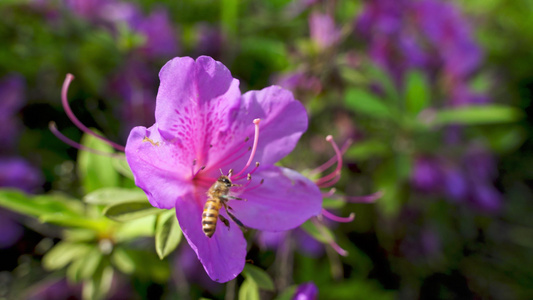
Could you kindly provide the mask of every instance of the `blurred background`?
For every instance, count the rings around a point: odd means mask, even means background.
[[[0,5],[0,192],[0,299],[290,299],[296,295],[328,299],[533,299],[533,222],[532,214],[533,140],[530,102],[533,96],[533,2],[526,0],[375,0],[371,1],[321,0],[161,0],[1,0]],[[327,188],[323,207],[340,216],[357,215],[352,222],[337,222],[324,218],[283,234],[248,232],[249,254],[254,267],[226,285],[211,282],[187,243],[177,238],[170,250],[156,251],[154,236],[165,217],[148,213],[124,219],[109,217],[109,200],[98,191],[115,187],[127,199],[139,197],[126,166],[115,158],[95,155],[69,146],[53,135],[48,126],[53,120],[60,131],[74,141],[102,151],[112,151],[108,145],[83,135],[69,120],[61,103],[61,86],[67,72],[76,77],[69,91],[70,106],[80,120],[123,146],[132,127],[153,125],[159,70],[172,57],[209,55],[228,67],[244,92],[276,84],[291,90],[309,111],[310,125],[294,152],[281,163],[312,177],[315,169],[335,155],[325,136],[332,135],[344,152],[342,175],[331,194]],[[363,196],[378,192],[383,195],[373,202]],[[345,257],[330,246],[336,244],[349,253]]]

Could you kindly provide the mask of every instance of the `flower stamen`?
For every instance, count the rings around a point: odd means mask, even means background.
[[[355,213],[353,212],[347,217],[343,217],[337,216],[330,212],[325,209],[322,209],[322,216],[323,216],[333,221],[343,223],[347,223],[353,221],[355,218]]]
[[[345,199],[347,202],[356,203],[370,203],[374,202],[378,199],[382,197],[384,193],[381,191],[379,191],[372,194],[363,196],[346,196]]]
[[[324,172],[326,170],[330,167],[337,161],[338,157],[339,156],[335,155],[326,162],[320,166],[310,171],[309,174],[312,175]],[[353,141],[349,138],[343,145],[340,150],[342,154],[344,154],[352,143]]]
[[[77,118],[74,114],[69,105],[67,95],[68,89],[70,84],[74,78],[74,77],[71,73],[67,74],[62,87],[61,96],[62,105],[68,117],[78,128],[84,132],[93,136],[107,143],[117,150],[124,152],[126,147],[113,142],[101,135],[96,133],[88,128],[82,123]]]
[[[257,146],[259,137],[259,124],[261,120],[258,118],[253,120],[253,121],[255,128],[254,139],[252,149],[252,151],[248,160],[246,164],[241,171],[234,176],[238,178],[248,167],[249,167],[252,162],[254,157],[257,150]],[[256,169],[258,166],[258,164],[256,164]]]
[[[342,154],[339,148],[333,139],[334,138],[330,135],[329,134],[326,138],[327,141],[331,143],[336,155],[337,166],[333,172],[323,177],[316,180],[315,183],[320,187],[328,187],[334,184],[340,179],[340,175],[342,166]]]
[[[113,153],[105,152],[87,147],[87,146],[82,145],[70,139],[64,135],[58,130],[55,122],[51,121],[49,124],[49,128],[52,133],[59,139],[66,144],[77,149],[89,152],[94,154],[111,157],[121,157],[123,156]]]

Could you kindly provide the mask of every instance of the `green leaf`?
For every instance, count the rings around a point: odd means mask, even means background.
[[[407,75],[406,79],[405,94],[405,98],[407,111],[413,115],[416,115],[425,108],[427,107],[430,102],[430,98],[431,94],[430,90],[429,85],[426,78],[423,73],[415,71],[410,71]]]
[[[125,251],[121,248],[115,248],[113,252],[111,257],[111,261],[116,268],[122,272],[126,274],[131,274],[135,271],[136,267],[135,266],[135,262],[131,257],[128,252]]]
[[[87,244],[66,242],[62,241],[57,244],[44,255],[42,261],[43,267],[48,270],[55,270],[63,268],[74,260],[84,256],[90,251],[91,247]]]
[[[44,223],[48,223],[57,225],[65,227],[79,228],[88,229],[96,231],[100,231],[104,230],[107,226],[108,220],[104,219],[93,219],[81,216],[64,215],[59,213],[43,215],[41,215],[38,220]]]
[[[332,209],[339,209],[345,206],[346,202],[340,199],[326,198],[324,199],[323,200],[322,206],[323,208]]]
[[[139,237],[153,237],[154,235],[156,219],[157,215],[152,215],[133,220],[123,223],[116,229],[115,234],[115,240],[118,242],[123,242],[138,238]]]
[[[114,270],[108,265],[106,266],[102,266],[95,272],[93,277],[85,281],[83,285],[82,294],[83,299],[89,300],[96,300],[105,299],[111,288],[111,285],[113,281],[113,276]]]
[[[145,201],[133,201],[129,202],[124,202],[107,206],[104,210],[104,215],[111,219],[116,221],[123,222],[133,220],[151,215],[156,214],[161,212],[161,210],[152,206],[149,202]]]
[[[309,234],[318,241],[319,241],[325,244],[329,244],[335,240],[334,235],[331,231],[330,229],[325,226],[322,226],[318,227],[315,223],[310,220],[307,221],[301,225],[301,228]]]
[[[119,185],[119,176],[113,165],[113,161],[114,159],[108,156],[100,155],[85,151],[79,151],[78,156],[78,172],[83,186],[86,192],[91,192],[104,187],[114,187]],[[90,135],[86,134],[82,138],[81,143],[83,146],[103,152],[113,154],[113,148],[106,143]]]
[[[147,279],[159,283],[163,283],[167,281],[170,275],[170,264],[166,261],[161,260],[151,252],[123,248],[119,251],[124,251],[116,257],[112,257],[112,261],[122,272],[131,271],[138,277],[142,279]]]
[[[369,92],[361,89],[356,89],[352,88],[347,91],[345,97],[345,102],[348,108],[352,109],[354,112],[363,114],[372,117],[383,119],[391,119],[393,116],[391,110],[380,98]]]
[[[346,158],[358,160],[364,160],[372,158],[381,157],[386,155],[392,152],[391,146],[384,143],[383,141],[375,139],[376,140],[368,140],[355,143],[355,144],[348,149],[345,155]]]
[[[156,224],[155,235],[155,243],[156,251],[160,259],[162,259],[169,255],[171,252],[175,250],[181,240],[182,232],[177,220],[174,208],[160,215],[159,216]]]
[[[82,263],[79,268],[78,273],[78,278],[83,280],[90,279],[94,275],[102,261],[102,254],[97,247],[93,247],[93,248],[87,255],[77,258],[82,261]]]
[[[148,202],[146,194],[140,189],[130,189],[114,187],[110,187],[106,188],[102,188],[94,191],[88,194],[83,198],[84,202],[92,204],[103,205],[107,205],[119,203],[124,202]]]
[[[430,121],[430,125],[437,126],[453,124],[468,125],[476,125],[500,123],[514,122],[524,117],[524,113],[520,110],[513,107],[501,105],[487,105],[483,106],[476,106],[462,107],[450,109],[442,109],[436,112],[434,118]]]
[[[133,174],[129,165],[126,160],[125,155],[121,154],[117,154],[112,160],[113,166],[117,172],[126,177],[133,180],[134,178]]]
[[[269,291],[274,291],[274,285],[273,281],[269,275],[262,269],[256,266],[250,264],[246,264],[243,270],[243,274],[246,279],[253,281],[256,286],[262,289]]]
[[[54,194],[34,196],[27,195],[19,190],[9,189],[0,189],[0,205],[6,208],[20,213],[37,217],[44,215],[51,214],[74,216],[80,216],[83,211],[83,207],[78,200],[67,198],[59,194]]]
[[[274,299],[277,300],[289,300],[293,299],[293,297],[296,291],[298,286],[296,285],[292,285],[288,287]]]
[[[222,27],[225,31],[227,33],[231,36],[236,36],[238,27],[237,24],[239,19],[238,16],[239,0],[221,0],[221,23]]]
[[[239,292],[238,299],[241,300],[259,300],[260,298],[259,289],[258,287],[253,281],[249,280],[244,280],[240,287]]]

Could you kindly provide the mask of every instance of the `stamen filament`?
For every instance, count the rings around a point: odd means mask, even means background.
[[[378,192],[368,195],[364,196],[349,196],[345,197],[345,199],[347,202],[356,203],[371,203],[382,197],[384,193],[382,191],[378,191]]]
[[[334,195],[336,191],[336,188],[331,188],[327,193],[323,193],[322,196],[324,198],[328,198]]]
[[[342,153],[333,139],[334,138],[330,135],[329,134],[326,138],[327,141],[331,143],[335,151],[337,159],[337,166],[335,170],[331,173],[323,177],[316,180],[315,183],[318,185],[325,183],[334,179],[338,176],[340,177],[340,174],[342,166]]]
[[[248,160],[246,164],[241,171],[236,174],[235,177],[237,177],[244,173],[247,168],[249,167],[252,162],[254,157],[257,150],[257,147],[259,135],[259,124],[261,120],[259,119],[254,119],[253,121],[255,128],[254,139],[252,149],[252,151]]]
[[[320,179],[314,182],[321,188],[327,188],[332,186],[337,183],[340,179],[341,178],[341,174],[339,173],[334,175],[336,176],[335,177],[324,182],[320,181]]]
[[[312,175],[317,174],[323,172],[333,165],[337,160],[337,155],[333,156],[335,157],[330,158],[327,162],[316,168],[310,171],[309,174]],[[342,154],[344,154],[352,143],[352,139],[348,139],[343,145],[340,150]]]
[[[249,137],[246,137],[246,139],[229,155],[223,158],[219,161],[212,164],[215,165],[225,166],[229,164],[230,164],[240,158],[244,155],[249,151],[252,149],[248,149],[241,153],[236,156],[238,157],[232,158],[232,156],[236,153],[238,153],[246,144],[246,143],[249,139]],[[226,160],[233,158],[231,159],[232,160],[226,162]]]
[[[246,177],[250,177],[251,179],[251,174],[253,174],[258,168],[260,164],[259,162],[256,162],[256,165],[254,169],[246,175]],[[240,177],[236,177],[235,179],[237,180],[245,177],[241,175]]]
[[[340,247],[335,241],[331,234],[324,229],[322,224],[321,224],[317,218],[312,218],[310,221],[314,223],[316,227],[322,234],[326,239],[327,243],[340,255],[343,256],[347,256],[348,252]]]
[[[77,149],[90,152],[94,154],[111,157],[122,157],[122,155],[115,154],[113,153],[105,152],[87,147],[87,146],[82,145],[70,139],[64,135],[58,130],[56,124],[52,120],[49,124],[49,128],[52,133],[59,139],[66,144],[67,144]]]
[[[349,217],[343,217],[337,216],[330,212],[325,209],[322,209],[322,215],[327,218],[333,221],[343,223],[347,223],[353,221],[355,218],[355,213],[350,213]]]
[[[256,185],[249,188],[247,188],[246,187],[252,182],[250,181],[243,187],[247,189],[246,190],[246,191],[250,191],[256,189],[261,186],[264,182],[264,179],[260,179],[262,180],[259,182],[260,183]]]
[[[86,133],[91,135],[107,143],[112,146],[116,149],[120,151],[125,152],[125,147],[109,140],[101,135],[98,134],[88,128],[77,119],[70,107],[68,102],[67,95],[68,89],[70,84],[74,78],[74,77],[71,73],[67,74],[62,87],[61,96],[62,104],[65,111],[70,120],[81,130]]]

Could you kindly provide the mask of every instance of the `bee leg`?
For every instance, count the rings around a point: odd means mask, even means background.
[[[243,223],[233,215],[230,211],[230,210],[234,210],[232,208],[228,206],[225,202],[222,202],[223,205],[226,211],[226,212],[231,219],[244,231],[246,231],[247,230]]]
[[[224,225],[228,227],[229,230],[230,225],[229,221],[223,216],[220,213],[219,216],[220,220],[224,223]]]
[[[222,197],[228,200],[241,200],[248,201],[245,199],[229,195],[226,195],[222,196]]]

